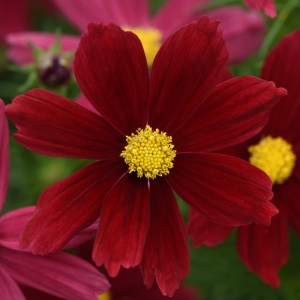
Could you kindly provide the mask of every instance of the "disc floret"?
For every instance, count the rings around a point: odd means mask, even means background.
[[[296,156],[292,150],[292,145],[280,137],[275,138],[268,136],[262,139],[257,145],[253,145],[248,148],[248,150],[251,154],[249,160],[252,165],[254,165],[264,171],[271,179],[273,183],[281,184],[285,182],[291,175],[295,165]]]
[[[173,168],[173,161],[176,155],[176,150],[173,150],[174,146],[172,144],[172,137],[166,135],[168,134],[157,129],[154,132],[148,124],[144,130],[140,128],[137,130],[137,134],[131,134],[131,136],[126,136],[126,140],[128,144],[120,155],[125,158],[125,163],[129,165],[129,173],[136,171],[138,177],[142,177],[143,175],[147,178],[155,179],[157,176],[161,176],[169,174],[169,169]]]

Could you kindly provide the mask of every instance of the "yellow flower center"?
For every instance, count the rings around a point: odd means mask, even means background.
[[[169,174],[169,169],[173,167],[173,161],[176,155],[176,150],[172,150],[175,146],[171,144],[172,140],[172,136],[168,136],[163,132],[159,133],[159,130],[152,131],[152,129],[148,124],[144,130],[140,129],[136,130],[138,134],[131,134],[131,137],[126,135],[126,140],[128,144],[120,155],[125,158],[125,163],[129,165],[129,173],[136,171],[138,177],[142,177],[143,175],[147,178],[155,179],[157,176],[161,176]]]
[[[295,165],[296,157],[292,150],[292,145],[290,144],[281,137],[273,138],[270,136],[265,137],[257,145],[253,145],[248,148],[248,150],[251,154],[249,161],[253,165],[259,168],[265,172],[271,179],[273,183],[281,184],[285,181],[291,176],[293,169]]]
[[[111,300],[112,298],[110,290],[107,290],[106,292],[100,295],[98,295],[99,300]]]
[[[161,31],[158,30],[154,28],[146,28],[138,27],[134,28],[126,27],[122,29],[126,30],[124,31],[130,31],[137,35],[141,42],[143,46],[145,53],[147,61],[148,67],[151,67],[153,63],[155,57],[161,45],[162,35]]]

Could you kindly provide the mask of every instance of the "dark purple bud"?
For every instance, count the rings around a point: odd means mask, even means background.
[[[70,65],[66,59],[62,56],[55,54],[47,54],[40,57],[38,63],[38,71],[41,81],[47,86],[53,88],[58,87],[66,83],[70,79],[71,75]]]

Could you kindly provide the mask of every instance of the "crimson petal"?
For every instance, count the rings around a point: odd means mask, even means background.
[[[268,120],[270,109],[278,102],[279,98],[286,95],[285,89],[277,89],[272,82],[268,82],[252,76],[245,76],[225,81],[217,86],[212,93],[189,120],[178,130],[172,135],[174,144],[178,153],[183,152],[200,152],[213,151],[234,145],[242,142],[253,136],[261,130]]]
[[[147,63],[141,42],[134,33],[124,31],[117,26],[111,23],[107,25],[90,23],[88,27],[88,33],[83,34],[75,56],[74,65],[75,76],[82,91],[90,102],[99,112],[103,117],[122,133],[129,135],[136,132],[139,127],[144,128],[147,122],[147,97],[149,77]]]
[[[195,209],[191,209],[189,213],[189,221],[187,226],[187,230],[188,234],[193,240],[193,247],[197,248],[203,245],[211,246],[215,246],[225,241],[225,240],[229,235],[232,231],[234,227],[230,226],[223,226],[213,222],[199,214]]]
[[[239,227],[238,232],[238,252],[241,259],[245,264],[249,270],[255,273],[265,282],[274,287],[278,287],[280,283],[277,273],[281,267],[285,264],[288,258],[289,248],[288,240],[287,221],[284,210],[280,204],[282,200],[278,196],[277,191],[274,187],[274,197],[273,202],[280,210],[279,214],[272,218],[272,222],[269,227],[261,226],[263,225],[253,224]]]
[[[113,187],[107,195],[103,204],[101,211],[99,229],[97,234],[93,251],[93,258],[98,267],[104,263],[109,275],[113,277],[117,275],[121,265],[126,268],[133,267],[139,264],[142,258],[145,242],[149,228],[150,211],[149,206],[149,197],[148,180],[139,178],[134,174],[130,174],[126,173]]]
[[[118,159],[114,160],[99,161],[92,164],[75,173],[67,178],[47,188],[40,196],[34,215],[29,221],[21,233],[20,248],[23,249],[32,244],[33,248],[32,252],[35,254],[44,254],[60,250],[69,240],[79,232],[94,222],[99,216],[102,203],[108,191],[114,184],[126,171],[126,166],[122,160]]]
[[[150,197],[151,219],[150,228],[145,247],[142,261],[140,267],[144,277],[144,281],[148,288],[151,287],[156,277],[157,284],[164,295],[172,297],[175,291],[179,287],[181,280],[187,276],[189,269],[189,250],[187,240],[187,235],[184,223],[175,198],[173,192],[164,179],[157,178],[150,183]]]
[[[273,197],[272,188],[272,183],[270,179],[264,172],[245,161],[238,158],[220,154],[208,153],[190,153],[188,154],[178,154],[175,159],[174,164],[174,168],[170,170],[170,174],[165,177],[175,192],[188,204],[210,220],[222,225],[231,226],[238,226],[247,224],[254,222],[265,225],[269,225],[271,216],[275,215],[279,211],[268,201]]]
[[[13,99],[13,104],[6,106],[6,114],[16,125],[18,131],[14,136],[17,141],[29,149],[38,153],[51,156],[78,158],[103,159],[118,157],[126,144],[124,136],[117,131],[100,116],[73,102],[61,96],[55,94],[51,92],[39,89],[35,89]]]
[[[266,59],[262,72],[261,77],[266,80],[272,80],[278,86],[284,87],[288,91],[288,96],[284,98],[275,106],[270,115],[270,120],[263,131],[274,136],[284,136],[285,133],[290,131],[292,117],[296,109],[299,104],[300,92],[298,79],[300,76],[300,58],[299,54],[300,42],[300,30],[297,30],[289,35],[285,36],[282,40],[270,53]]]
[[[219,22],[217,21],[211,22],[207,17],[203,17],[197,22],[193,22],[181,28],[167,39],[160,49],[154,61],[151,73],[149,96],[149,124],[155,128],[166,131],[170,134],[183,124],[195,111],[207,97],[219,81],[225,68],[228,57],[228,52],[222,35],[222,31],[217,29]]]

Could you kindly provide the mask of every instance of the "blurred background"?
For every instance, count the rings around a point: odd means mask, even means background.
[[[66,96],[73,100],[79,96],[80,91],[72,74],[63,73],[61,80],[67,75],[67,81],[60,86],[45,84],[48,75],[43,73],[36,75],[40,57],[44,57],[44,53],[34,45],[29,46],[35,55],[35,62],[30,64],[18,63],[15,56],[9,54],[13,46],[17,43],[12,37],[8,39],[6,34],[22,31],[47,32],[56,33],[57,42],[50,43],[54,51],[60,52],[60,36],[67,34],[78,36],[82,33],[70,22],[50,0],[17,0],[0,0],[0,97],[7,104],[11,103],[13,98],[34,87],[46,88]],[[195,250],[190,243],[191,261],[190,273],[184,282],[197,288],[199,292],[199,299],[210,300],[257,300],[261,299],[274,300],[284,299],[293,300],[300,299],[300,239],[291,231],[290,255],[289,262],[280,270],[281,285],[277,290],[265,284],[255,275],[249,272],[244,265],[240,262],[236,252],[235,231],[226,242],[219,246],[210,248],[205,246]],[[32,152],[18,144],[11,136],[15,130],[14,124],[9,122],[11,134],[10,139],[10,180],[7,198],[2,214],[17,208],[36,204],[39,196],[45,188],[75,172],[90,162],[81,160],[50,157],[43,156]],[[300,27],[300,5],[298,0],[275,0],[278,17],[272,19],[261,13],[257,14],[261,23],[261,34],[263,38],[251,55],[231,61],[229,68],[235,76],[250,75],[259,76],[264,59],[273,46],[277,44],[285,34],[290,33]],[[247,11],[244,1],[234,0],[216,0],[214,1],[202,1],[201,9],[203,16],[207,11],[212,19],[212,10],[235,6]],[[149,0],[151,7],[151,13],[155,14],[166,0]],[[64,49],[66,63],[61,65],[72,70],[71,63],[73,52]],[[182,200],[178,198],[179,205],[186,222],[188,217],[188,207]],[[233,19],[226,20],[231,23],[232,31],[239,32],[243,24]],[[13,8],[8,10],[8,1]],[[36,76],[42,76],[38,81]]]

